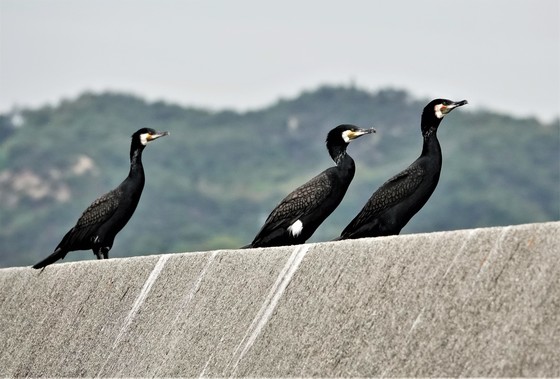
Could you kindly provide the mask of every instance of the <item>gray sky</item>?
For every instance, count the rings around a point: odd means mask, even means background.
[[[161,99],[180,104],[219,108],[252,109],[271,104],[280,97],[294,97],[303,90],[316,88],[320,84],[354,84],[370,90],[391,86],[409,90],[416,96],[468,99],[472,107],[509,112],[519,116],[533,115],[548,121],[560,113],[560,0],[489,0],[305,1],[218,0],[214,1],[137,0],[131,1],[101,0],[0,0],[0,113],[15,106],[37,106],[56,103],[62,98],[74,97],[86,90],[114,90],[136,94],[151,100]]]

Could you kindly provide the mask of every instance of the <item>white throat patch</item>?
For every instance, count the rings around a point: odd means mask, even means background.
[[[287,228],[288,232],[294,237],[296,237],[300,235],[303,229],[303,224],[300,220],[296,220],[292,225]]]
[[[350,143],[351,139],[349,136],[350,132],[351,133],[353,132],[349,130],[347,130],[343,132],[342,135],[343,140],[347,143]]]
[[[139,136],[140,138],[140,143],[144,146],[146,146],[147,145],[149,141],[148,138],[149,134],[148,133],[144,133]]]
[[[434,110],[435,110],[435,114],[438,119],[442,119],[444,116],[444,114],[441,109],[443,106],[443,104],[436,104]]]

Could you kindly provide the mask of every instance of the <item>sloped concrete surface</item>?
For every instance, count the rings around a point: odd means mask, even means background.
[[[461,376],[560,376],[560,222],[335,242],[276,248],[177,254],[50,265],[42,272],[26,268],[0,269],[0,377],[42,376],[159,377],[252,377]]]

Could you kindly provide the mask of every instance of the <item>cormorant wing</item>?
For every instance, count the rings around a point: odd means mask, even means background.
[[[122,192],[120,188],[116,188],[95,200],[82,214],[75,225],[64,237],[58,247],[65,249],[71,249],[91,243],[90,239],[94,237],[100,225],[101,225],[111,218],[118,208],[119,202]]]
[[[100,224],[110,219],[118,207],[121,192],[119,189],[115,189],[100,197],[93,202],[82,214],[77,222],[76,227],[86,227]]]
[[[314,212],[317,208],[321,207],[324,201],[332,194],[333,186],[328,174],[324,171],[287,195],[271,213],[268,217],[263,226],[255,238],[255,242],[276,230],[281,229],[286,229],[299,219]]]
[[[410,196],[416,191],[422,182],[425,172],[422,166],[418,165],[411,165],[406,169],[388,180],[377,190],[374,193],[359,213],[343,231],[340,236],[352,233],[368,223],[373,221],[381,214]]]

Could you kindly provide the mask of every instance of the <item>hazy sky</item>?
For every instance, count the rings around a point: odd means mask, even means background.
[[[215,1],[135,0],[0,0],[0,113],[15,106],[38,106],[76,96],[86,90],[114,90],[133,93],[151,100],[162,99],[179,104],[245,110],[271,104],[280,97],[294,97],[303,90],[316,88],[320,84],[354,84],[370,90],[391,86],[409,90],[416,96],[468,99],[473,108],[482,107],[522,116],[533,115],[548,120],[560,113],[560,0],[491,0],[304,1],[219,0]]]

